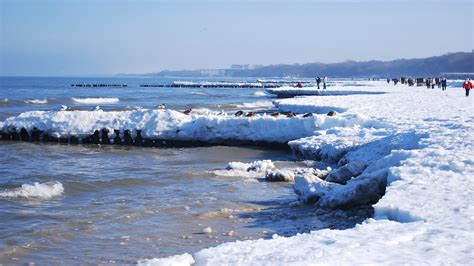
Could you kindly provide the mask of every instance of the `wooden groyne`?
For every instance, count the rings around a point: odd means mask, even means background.
[[[290,149],[286,143],[262,141],[240,140],[227,139],[206,141],[196,140],[183,140],[142,137],[142,130],[138,130],[127,129],[122,131],[118,130],[114,130],[113,138],[108,137],[110,132],[106,127],[100,130],[95,130],[91,135],[78,135],[58,136],[49,132],[42,131],[36,128],[29,131],[24,128],[19,129],[21,130],[13,129],[1,132],[1,141],[8,141],[38,142],[69,145],[114,145],[127,146],[150,147],[160,148],[205,147],[221,145],[222,146],[250,146],[265,147],[277,149]]]
[[[113,84],[95,83],[82,83],[78,84],[71,84],[71,87],[128,87],[128,85],[126,84]]]
[[[253,84],[140,84],[140,87],[150,87],[171,88],[277,88],[281,87],[281,85],[271,84],[259,84],[261,85]]]

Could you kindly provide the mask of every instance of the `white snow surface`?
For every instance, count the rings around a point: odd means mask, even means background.
[[[61,195],[64,191],[64,188],[61,182],[54,182],[40,183],[36,182],[32,185],[28,184],[24,184],[17,188],[9,189],[0,192],[0,198],[30,198],[49,199],[53,197]]]
[[[330,126],[316,130],[315,134],[304,139],[294,140],[290,144],[295,151],[301,151],[304,157],[319,157],[342,166],[355,162],[368,164],[361,174],[351,178],[346,186],[325,181],[310,175],[303,175],[298,178],[307,189],[294,187],[304,193],[312,193],[321,188],[323,205],[329,206],[357,191],[348,189],[352,184],[384,180],[387,184],[385,195],[373,205],[375,216],[350,229],[342,230],[325,229],[289,237],[275,236],[269,240],[254,240],[233,242],[202,250],[192,255],[196,265],[305,265],[338,264],[346,265],[359,264],[443,264],[470,265],[474,259],[474,161],[473,157],[474,143],[474,110],[473,97],[465,97],[463,89],[455,88],[445,91],[391,84],[384,82],[366,82],[366,86],[345,86],[347,90],[382,91],[386,94],[358,94],[343,96],[314,96],[277,100],[280,110],[290,110],[294,112],[316,112],[321,105],[345,110],[335,117],[363,117],[350,123]],[[371,123],[359,123],[355,121],[371,121]]]
[[[269,88],[265,90],[271,94],[277,95],[280,97],[303,96],[317,95],[321,96],[342,95],[367,94],[379,94],[383,92],[373,90],[369,91],[360,90],[360,87],[353,90],[347,88],[351,86],[341,87],[331,87],[327,89],[322,89],[322,84],[320,90],[316,87],[304,87],[300,88],[288,86],[284,86],[277,88]]]
[[[148,260],[143,260],[138,262],[138,266],[152,266],[150,265],[157,266],[184,266],[191,265],[195,262],[193,258],[189,253],[184,253],[186,254],[172,256],[167,258],[156,258]]]

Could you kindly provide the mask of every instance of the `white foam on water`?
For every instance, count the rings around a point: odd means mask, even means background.
[[[117,103],[120,101],[119,98],[71,98],[73,102],[84,104],[107,104]]]
[[[273,102],[269,101],[256,101],[258,102],[244,103],[240,104],[236,107],[249,108],[273,108],[274,106]]]
[[[256,93],[255,91],[253,95],[256,96],[260,97],[267,96],[267,94],[265,92],[261,91],[257,91]]]
[[[32,185],[28,184],[24,184],[20,187],[6,190],[0,193],[0,198],[30,198],[49,199],[60,195],[64,192],[64,188],[61,182],[54,182],[40,183],[36,182]]]
[[[259,160],[251,163],[235,162],[229,162],[225,170],[215,170],[208,172],[217,176],[228,177],[232,177],[255,178],[264,178],[265,174],[268,169],[275,169],[274,163],[270,160]]]
[[[48,100],[46,99],[29,99],[31,100],[26,100],[23,102],[30,104],[47,104],[48,102]]]
[[[207,96],[208,94],[204,92],[191,92],[191,94],[196,95]]]

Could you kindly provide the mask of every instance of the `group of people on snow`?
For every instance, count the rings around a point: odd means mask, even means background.
[[[327,83],[327,77],[325,76],[324,75],[322,79],[318,76],[316,79],[317,84],[317,88],[320,89],[320,83],[323,82],[323,89],[326,89]]]
[[[328,78],[325,76],[322,77],[324,78],[320,78],[319,75],[316,79],[317,87],[317,89],[321,89],[320,88],[321,81],[323,84],[323,89],[325,90],[327,87]],[[301,82],[299,80],[295,86],[297,88],[302,88],[303,86]]]
[[[443,91],[446,90],[447,84],[447,79],[443,77],[444,78],[435,77],[437,78],[431,78],[431,77],[426,79],[425,84],[428,89],[430,89],[428,88],[434,89],[436,85],[438,88],[442,88]]]

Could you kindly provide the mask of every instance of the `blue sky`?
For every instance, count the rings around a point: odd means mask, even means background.
[[[0,42],[0,75],[66,76],[71,75],[107,75],[119,73],[147,73],[170,69],[225,68],[232,64],[268,64],[322,62],[326,63],[350,60],[390,60],[400,58],[425,57],[459,51],[471,51],[473,44],[474,9],[472,0],[425,0],[417,1],[391,0],[343,1],[339,0],[293,1],[210,1],[202,0],[152,1],[72,0],[68,1],[0,0],[1,29]]]

